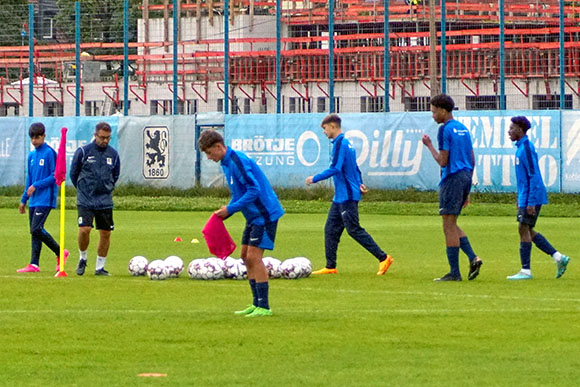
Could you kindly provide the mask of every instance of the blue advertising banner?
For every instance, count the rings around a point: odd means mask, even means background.
[[[526,116],[532,125],[527,134],[534,145],[538,154],[540,170],[548,192],[560,192],[561,188],[560,117],[560,111],[462,111],[454,112],[455,118],[466,126],[471,132],[476,162],[476,167],[474,177],[474,190],[497,192],[516,192],[516,181],[514,165],[516,145],[509,140],[508,131],[513,116]]]
[[[25,172],[27,152],[27,144],[30,145],[27,128],[25,128],[26,122],[24,119],[16,118],[4,118],[0,120],[0,183],[2,186],[21,185],[25,184]]]
[[[580,192],[580,112],[576,111],[564,111],[562,114],[562,192]]]
[[[427,133],[437,146],[437,134],[439,126],[433,120],[430,113],[413,113],[341,114],[343,132],[357,150],[357,160],[365,182],[369,187],[385,189],[400,189],[411,187],[430,190],[437,189],[439,181],[439,168],[422,142],[422,136]],[[274,186],[291,187],[304,186],[305,177],[318,173],[327,168],[330,162],[330,143],[319,126],[324,114],[287,114],[283,115],[231,115],[226,118],[226,141],[233,149],[244,151],[260,165]],[[560,111],[458,111],[454,113],[456,119],[466,125],[472,135],[476,164],[474,176],[474,190],[514,192],[516,188],[514,165],[515,147],[507,135],[512,115],[526,115],[533,125],[528,134],[538,151],[541,171],[549,191],[558,193],[561,189],[560,168]]]

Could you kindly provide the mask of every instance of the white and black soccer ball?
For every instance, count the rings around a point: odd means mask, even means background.
[[[169,277],[172,278],[176,278],[180,276],[184,269],[184,265],[183,261],[180,257],[176,256],[168,256],[164,261],[168,267],[169,273]]]
[[[240,280],[247,279],[247,269],[242,259],[237,259],[229,257],[224,260],[225,267],[224,272],[225,278]]]
[[[224,271],[225,267],[224,263],[221,259],[212,257],[206,259],[204,265],[206,270],[202,273],[202,278],[206,280],[216,280],[224,278]]]
[[[299,262],[293,259],[287,259],[281,263],[280,267],[280,271],[282,278],[289,279],[296,279],[301,277],[302,272],[302,268]]]
[[[147,273],[148,261],[144,256],[134,256],[134,257],[130,259],[128,266],[129,273],[133,276],[143,276]]]
[[[198,258],[191,261],[187,269],[189,277],[193,279],[203,279],[202,275],[206,270],[204,265],[205,263],[205,259]]]
[[[263,259],[262,260],[268,272],[270,278],[280,278],[281,274],[280,269],[281,261],[275,258],[271,257],[263,257]]]
[[[169,270],[164,260],[158,259],[150,262],[147,269],[147,273],[148,277],[152,280],[165,280],[169,275]]]

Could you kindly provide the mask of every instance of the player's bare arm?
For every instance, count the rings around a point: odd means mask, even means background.
[[[26,209],[25,204],[21,203],[19,203],[18,211],[20,214],[24,214],[26,213]]]
[[[448,151],[444,151],[438,152],[433,145],[432,141],[429,135],[425,134],[424,134],[422,138],[422,141],[424,145],[428,148],[432,155],[435,161],[442,167],[447,165],[448,161]]]
[[[306,184],[309,185],[313,184],[313,176],[308,176],[306,179]]]

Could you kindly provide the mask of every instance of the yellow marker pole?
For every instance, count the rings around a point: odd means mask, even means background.
[[[65,181],[62,181],[60,188],[61,195],[60,206],[60,239],[59,266],[59,270],[54,277],[68,277],[64,269],[64,256],[65,234]]]

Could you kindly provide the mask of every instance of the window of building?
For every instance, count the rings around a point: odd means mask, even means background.
[[[289,113],[310,113],[311,111],[311,98],[307,99],[307,100],[301,97],[289,97],[289,104],[288,102],[289,109]]]
[[[217,101],[217,111],[220,112],[224,112],[224,99],[222,98],[218,98]]]
[[[191,100],[187,100],[187,113],[185,113],[189,115],[196,114],[198,111],[198,101],[197,99],[193,99]]]
[[[102,101],[85,101],[84,105],[85,109],[85,116],[96,116],[100,115],[100,106],[102,103]]]
[[[404,97],[404,101],[405,111],[417,112],[420,111],[430,111],[430,96],[423,96],[419,97]]]
[[[171,115],[172,113],[172,100],[151,100],[150,105],[150,114],[153,115]]]
[[[380,112],[384,111],[384,96],[370,97],[372,96],[361,96],[360,99],[361,104],[360,111],[363,112]]]
[[[53,39],[54,37],[54,19],[52,18],[48,18],[43,21],[42,26],[43,24],[43,39]]]
[[[327,112],[326,105],[327,98],[323,97],[317,97],[317,112],[319,113]]]
[[[246,114],[251,114],[251,100],[248,98],[244,98],[244,104],[243,113]]]
[[[259,107],[259,113],[262,114],[267,114],[268,112],[267,104],[267,100],[265,97],[260,104]]]
[[[44,111],[44,116],[47,117],[59,117],[64,115],[63,112],[63,106],[61,103],[57,102],[46,102],[43,109]]]
[[[541,110],[545,109],[550,110],[555,110],[560,109],[560,94],[555,94],[553,95],[533,95],[532,105],[532,109],[537,110]],[[573,102],[571,94],[566,94],[564,98],[564,109],[572,109]]]
[[[0,116],[19,116],[19,107],[18,103],[4,103],[0,105]]]
[[[466,96],[466,110],[500,110],[500,96],[496,95],[481,95],[479,96]]]

